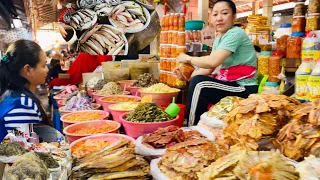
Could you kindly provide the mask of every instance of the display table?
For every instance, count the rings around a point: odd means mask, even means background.
[[[54,128],[60,132],[62,132],[60,117],[60,114],[58,110],[59,109],[58,106],[57,101],[53,98],[55,94],[53,93],[58,92],[54,90],[50,90],[49,103],[49,105],[51,105],[52,122]]]

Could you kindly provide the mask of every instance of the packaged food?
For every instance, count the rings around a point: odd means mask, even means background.
[[[177,46],[178,45],[171,45],[171,56],[169,57],[173,58],[177,58],[177,52],[176,54]]]
[[[185,14],[181,13],[179,17],[179,26],[178,24],[179,28],[179,31],[185,31]]]
[[[308,14],[306,24],[306,28],[304,29],[308,32],[311,31],[320,30],[320,13],[314,13],[312,14]]]
[[[193,42],[198,42],[198,35],[197,31],[193,30],[192,32]]]
[[[161,44],[160,47],[160,57],[165,57],[165,44]]]
[[[292,28],[292,32],[305,32],[306,22],[305,16],[295,16],[293,17]]]
[[[280,51],[276,51],[271,54],[273,55],[269,57],[268,68],[269,79],[267,80],[270,82],[280,82],[280,78],[279,80],[278,76],[281,72],[281,60],[285,55],[285,53]]]
[[[172,37],[172,43],[173,45],[177,45],[178,43],[178,38],[175,37],[178,37],[178,31],[172,31],[172,35],[173,39]]]
[[[320,4],[319,0],[309,0],[308,11],[308,13],[320,13]]]
[[[179,14],[177,13],[174,14],[173,23],[173,30],[178,31],[179,29]]]
[[[134,79],[134,80],[138,79],[138,78],[141,74],[148,73],[149,73],[149,64],[144,62],[135,62],[133,63],[129,63],[129,69],[130,79]]]
[[[281,37],[276,40],[276,49],[277,51],[286,52],[287,44],[287,40],[289,36],[287,35],[282,35]]]
[[[168,20],[169,25],[168,23],[169,29],[169,30],[173,30],[174,28],[174,13],[171,13],[169,17],[169,22]]]
[[[320,59],[320,38],[318,37],[305,37],[302,44],[302,59],[313,59],[314,62]]]
[[[171,56],[171,46],[167,44],[168,45],[164,45],[164,50],[162,58],[163,57],[170,58]]]
[[[264,51],[272,51],[272,44],[268,43],[269,44],[260,44],[259,47],[261,48],[261,52]]]
[[[314,64],[313,59],[303,59],[302,63],[301,64],[295,74],[295,81],[296,79],[295,85],[295,89],[296,99],[303,100],[308,100],[310,95],[308,84],[310,75],[312,71],[312,68]]]
[[[179,68],[181,72],[185,78],[187,80],[189,80],[190,79],[192,74],[195,69],[194,66],[190,65],[192,64],[181,63],[179,66]]]
[[[164,67],[164,58],[161,58],[160,61],[160,70],[165,70]]]
[[[168,31],[168,44],[172,44],[173,40],[173,31]]]
[[[178,56],[182,53],[186,54],[187,50],[187,47],[185,46],[177,46],[176,54],[178,55]]]
[[[159,80],[160,78],[160,83],[166,83],[167,81],[167,73],[163,71],[160,72]]]
[[[162,60],[163,66],[163,70],[166,71],[167,71],[167,65],[168,61],[167,58],[163,58]]]
[[[171,67],[170,65],[171,69],[171,73],[176,67],[176,59],[175,59],[171,61]]]
[[[314,100],[320,99],[320,60],[319,58],[316,65],[312,71],[312,72],[309,78],[309,88],[308,86],[310,93],[310,100],[312,101],[316,101]]]
[[[163,23],[163,30],[165,31],[169,30],[169,14],[168,14],[164,16],[162,20],[163,21],[162,25]]]
[[[301,54],[302,42],[303,39],[301,38],[305,35],[304,34],[303,32],[294,32],[289,39],[288,37],[287,46],[287,53],[286,57],[289,58],[301,58]]]
[[[167,61],[165,70],[168,71],[172,70],[171,69],[171,64],[172,58],[168,58]]]
[[[160,35],[160,43],[163,44],[168,44],[168,31],[162,31]]]
[[[272,54],[272,52],[270,51],[262,51],[260,55],[258,57],[258,72],[263,75],[267,75],[268,73],[269,58]]]
[[[178,43],[176,43],[180,46],[185,46],[186,44],[186,33],[184,32],[179,32],[178,35]]]
[[[193,42],[193,38],[192,31],[186,31],[186,42],[188,43]]]
[[[294,8],[294,14],[293,12],[294,16],[304,16],[306,12],[305,3],[303,2],[297,2]]]
[[[174,87],[178,88],[183,89],[187,87],[187,82],[185,81],[183,81],[179,79],[175,78],[175,86]]]

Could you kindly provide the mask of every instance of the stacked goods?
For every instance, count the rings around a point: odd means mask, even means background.
[[[91,180],[108,179],[134,179],[138,180],[143,179],[149,174],[149,166],[147,162],[140,156],[134,155],[134,145],[128,140],[122,138],[92,153],[77,161],[72,174],[71,179],[87,179]]]
[[[162,29],[160,37],[160,71],[161,69],[160,76],[160,82],[167,84],[173,87],[182,88],[186,87],[186,82],[182,81],[178,79],[173,76],[172,71],[177,67],[179,67],[179,63],[176,62],[176,58],[182,53],[187,53],[186,43],[185,20],[185,14],[168,14],[163,17],[162,22]]]
[[[217,160],[197,174],[199,180],[218,179],[235,179],[233,180],[242,179],[281,179],[299,180],[299,174],[295,170],[295,166],[291,165],[289,160],[279,153],[270,151],[251,151],[247,152],[243,151],[237,151],[232,153]]]
[[[271,30],[270,26],[267,26],[267,24],[268,18],[265,16],[253,15],[249,15],[248,18],[248,24],[245,30],[249,37],[252,41],[254,45],[264,45],[268,43],[270,38],[270,30]]]
[[[228,150],[225,146],[214,143],[203,138],[191,140],[176,144],[172,146],[167,149],[165,154],[162,158],[158,165],[161,172],[165,174],[169,179],[183,179],[190,180],[197,179],[197,173],[199,172],[216,160],[228,154]]]
[[[318,116],[320,109],[320,104],[318,100],[314,102],[300,105],[295,110],[292,115],[292,120],[280,130],[276,140],[278,144],[279,144],[284,155],[294,160],[300,160],[304,157],[311,155],[318,157],[320,157],[319,149],[320,147],[319,135],[320,129],[320,120]]]
[[[264,148],[269,148],[261,145],[263,141],[269,141],[276,136],[279,130],[290,120],[292,112],[298,108],[300,103],[296,100],[292,98],[282,95],[260,95],[254,94],[249,96],[249,98],[240,101],[227,116],[224,120],[228,125],[224,130],[224,140],[230,147],[230,151],[243,150],[256,150]]]

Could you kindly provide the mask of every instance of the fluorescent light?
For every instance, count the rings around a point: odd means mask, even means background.
[[[13,19],[13,24],[15,28],[21,28],[22,27],[22,23],[20,19]]]

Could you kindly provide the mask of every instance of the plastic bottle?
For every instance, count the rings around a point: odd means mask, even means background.
[[[312,60],[313,59],[304,59],[295,74],[296,85],[295,88],[296,99],[303,100],[309,100],[309,95],[310,95],[308,86],[309,78],[311,74],[313,65]]]
[[[316,65],[312,71],[312,72],[309,79],[309,84],[310,98],[309,100],[313,101],[320,98],[320,60],[319,58]]]

